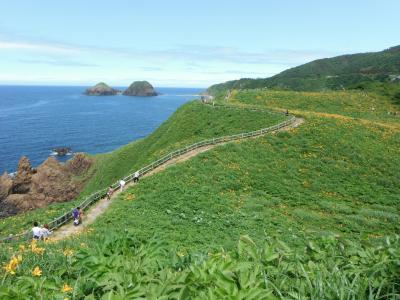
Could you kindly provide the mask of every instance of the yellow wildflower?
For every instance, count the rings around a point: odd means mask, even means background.
[[[44,255],[43,254],[45,250],[44,248],[37,246],[37,240],[33,239],[30,245],[31,251],[36,254],[40,255]]]
[[[48,238],[44,240],[45,244],[54,244],[56,241],[52,238]]]
[[[71,292],[73,290],[72,287],[67,284],[64,284],[62,288],[62,292],[67,293]]]
[[[42,273],[41,269],[37,266],[36,266],[33,271],[32,274],[34,276],[40,277],[42,274]]]
[[[63,252],[64,255],[67,256],[72,256],[74,252],[72,249],[65,249]]]
[[[25,250],[25,245],[21,244],[19,246],[19,251],[24,252]]]
[[[13,256],[8,264],[5,265],[4,268],[7,274],[8,273],[10,274],[15,276],[18,265],[22,262],[22,256],[20,255],[16,256]]]

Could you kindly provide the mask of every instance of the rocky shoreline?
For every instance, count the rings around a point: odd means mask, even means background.
[[[4,218],[13,215],[30,210],[46,206],[52,203],[69,201],[77,197],[87,179],[85,175],[92,164],[93,160],[83,153],[77,153],[73,158],[65,163],[61,163],[51,156],[37,168],[32,168],[31,164],[28,158],[24,156],[20,159],[17,171],[14,176],[10,176],[7,172],[0,176],[0,218]],[[84,179],[76,180],[77,175]]]

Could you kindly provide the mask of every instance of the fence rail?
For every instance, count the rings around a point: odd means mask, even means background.
[[[288,116],[290,118],[285,121],[269,127],[253,131],[219,137],[200,141],[186,146],[180,149],[171,152],[163,156],[157,160],[147,165],[123,178],[123,180],[127,183],[133,180],[135,172],[138,172],[140,177],[150,172],[166,162],[196,149],[211,145],[219,144],[240,139],[248,138],[262,135],[268,132],[276,131],[293,123],[297,119],[293,116]],[[90,195],[83,200],[79,206],[84,210],[100,199],[105,198],[108,189],[102,189]],[[223,108],[264,112],[270,114],[282,115],[282,113],[275,112],[258,108],[227,105],[217,105],[209,103],[204,104],[209,105],[216,109]],[[72,220],[72,212],[68,212],[48,223],[50,230],[55,230]],[[5,242],[10,242],[30,239],[32,235],[31,231],[27,231],[23,233],[0,238],[0,243]],[[115,190],[120,187],[120,183],[116,182],[110,186]]]

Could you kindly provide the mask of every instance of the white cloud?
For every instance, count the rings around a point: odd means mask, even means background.
[[[98,67],[98,65],[97,64],[81,62],[79,61],[67,59],[51,58],[47,58],[49,59],[21,59],[18,61],[22,63],[33,64],[41,64],[55,66],[59,66],[78,67]]]
[[[8,51],[4,59],[8,63],[9,72],[3,70],[2,81],[39,82],[64,82],[68,84],[95,82],[98,77],[105,76],[116,83],[121,80],[119,84],[129,83],[123,79],[128,77],[140,79],[143,75],[150,76],[162,84],[179,82],[187,86],[195,82],[199,85],[206,86],[210,84],[245,77],[267,77],[276,74],[285,69],[320,58],[332,56],[336,54],[325,50],[268,49],[261,51],[251,51],[237,48],[220,46],[188,45],[178,45],[174,47],[162,49],[119,48],[72,44],[50,41],[11,38],[0,35],[0,51]],[[25,70],[28,64],[38,64],[50,66],[51,69],[45,67],[36,69],[34,78],[28,76]],[[15,69],[11,65],[17,61],[21,76],[11,77]],[[84,67],[100,67],[92,70]],[[69,68],[55,68],[64,66]]]
[[[301,50],[289,49],[267,49],[263,51],[246,51],[238,48],[219,46],[185,45],[181,45],[171,48],[157,50],[151,49],[143,49],[121,48],[81,45],[53,42],[43,42],[4,40],[0,40],[0,50],[23,50],[56,54],[87,54],[123,56],[157,62],[174,60],[179,61],[186,61],[187,63],[200,62],[226,62],[238,64],[267,64],[290,65],[299,64],[316,59],[335,55],[336,53],[325,50],[299,49]]]
[[[40,52],[60,54],[76,54],[82,51],[81,49],[61,44],[57,44],[35,43],[27,42],[7,41],[0,41],[0,50],[26,50]]]

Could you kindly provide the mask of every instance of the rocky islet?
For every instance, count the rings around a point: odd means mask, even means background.
[[[131,96],[146,97],[157,96],[158,94],[152,85],[147,81],[135,81],[123,92],[113,88],[103,82],[101,82],[90,88],[88,88],[84,93],[89,96],[109,96],[122,94],[126,96]]]

